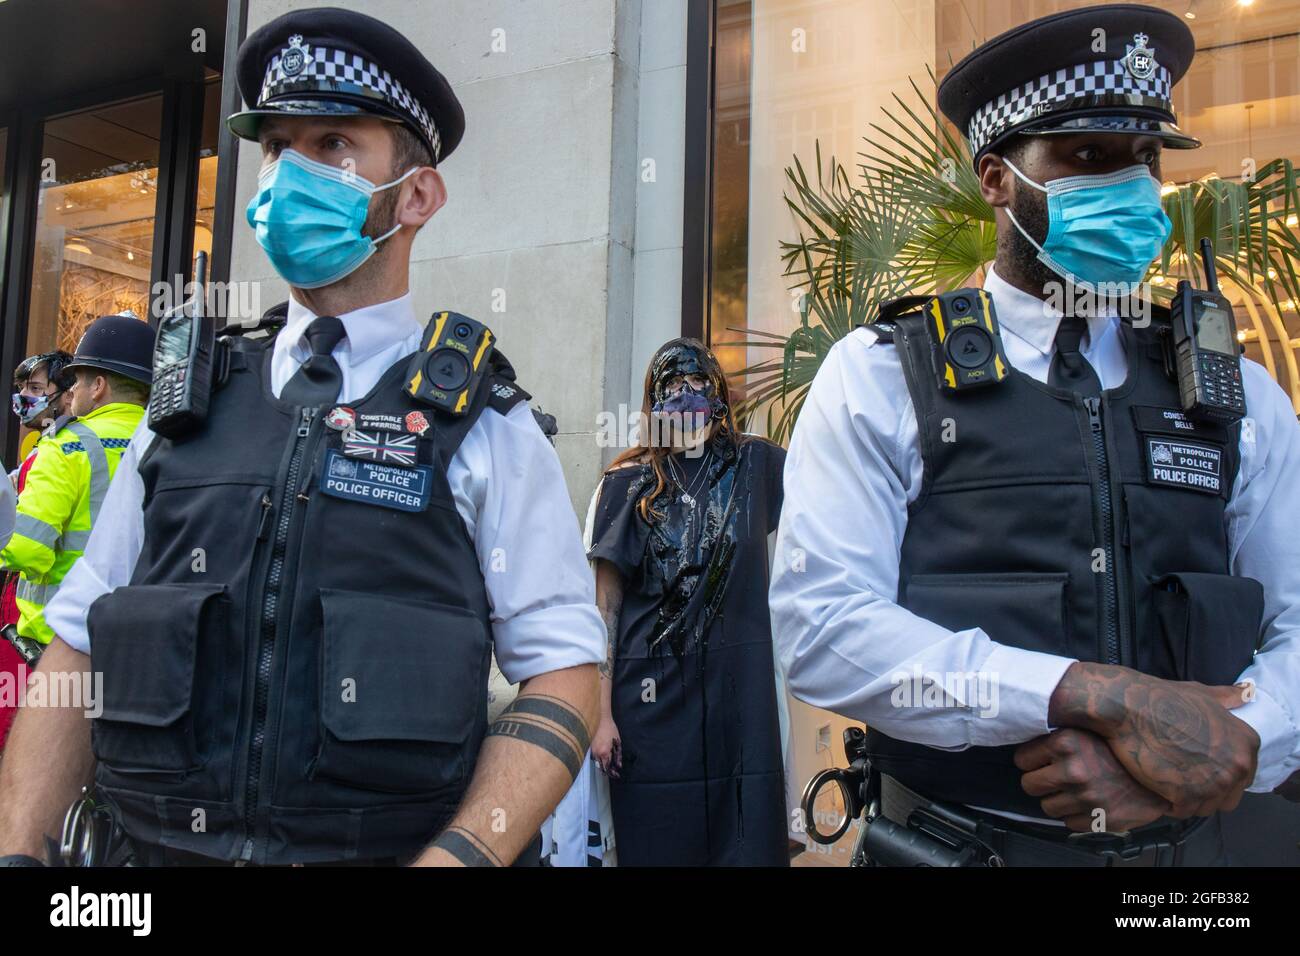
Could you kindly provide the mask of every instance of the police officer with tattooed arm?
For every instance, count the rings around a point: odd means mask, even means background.
[[[597,666],[603,655],[602,628],[576,522],[557,459],[490,331],[468,317],[439,311],[422,330],[407,290],[412,242],[448,198],[440,167],[463,137],[464,113],[447,81],[404,36],[371,17],[329,8],[297,10],[258,29],[240,46],[237,81],[250,109],[229,118],[231,130],[261,144],[263,166],[246,218],[293,298],[251,331],[229,329],[217,342],[210,402],[197,423],[153,415],[126,451],[84,556],[46,611],[56,638],[41,660],[41,670],[103,673],[102,714],[91,722],[78,707],[19,714],[0,775],[0,850],[29,866],[93,772],[95,804],[123,835],[107,855],[145,865],[367,863],[494,865],[536,863],[538,826],[565,793],[584,759],[597,713]],[[490,727],[485,713],[491,650],[520,695]],[[170,342],[164,320],[153,365],[189,354],[187,341]]]
[[[848,741],[871,765],[864,801],[875,809],[861,845],[869,862],[1002,863],[1012,865],[1194,865],[1223,861],[1220,812],[1237,808],[1244,791],[1273,792],[1300,768],[1300,542],[1293,521],[1300,490],[1300,429],[1283,390],[1231,343],[1219,346],[1224,379],[1189,407],[1180,382],[1173,312],[1131,298],[1171,232],[1161,201],[1161,149],[1199,146],[1175,125],[1171,93],[1194,57],[1194,37],[1180,18],[1150,6],[1120,4],[1074,9],[1018,27],[977,49],[952,69],[939,87],[939,106],[969,140],[980,192],[996,212],[998,254],[981,288],[899,301],[832,348],[813,385],[790,445],[771,606],[792,692],[805,701],[867,722],[867,737]]]

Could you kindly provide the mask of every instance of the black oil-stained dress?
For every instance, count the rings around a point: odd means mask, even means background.
[[[650,526],[639,515],[636,503],[656,487],[654,472],[648,465],[627,466],[604,477],[589,557],[610,560],[622,573],[624,584],[611,708],[622,742],[622,769],[609,783],[620,866],[788,865],[788,843],[783,772],[768,603],[768,534],[777,527],[782,499],[783,448],[765,440],[749,438],[738,445],[714,439],[705,455],[672,457],[680,487],[672,485],[654,503],[666,517]]]

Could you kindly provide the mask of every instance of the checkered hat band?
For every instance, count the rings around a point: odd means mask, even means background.
[[[968,124],[968,137],[972,154],[977,154],[989,143],[1006,132],[1058,110],[1068,102],[1072,108],[1094,105],[1102,106],[1125,102],[1124,97],[1140,98],[1172,113],[1172,78],[1166,67],[1158,66],[1151,77],[1145,80],[1132,76],[1123,60],[1107,60],[1082,64],[1056,71],[1029,82],[1001,96],[977,110]]]
[[[273,56],[268,66],[257,104],[260,108],[273,97],[310,92],[346,92],[367,97],[384,103],[412,117],[433,145],[435,164],[440,160],[441,144],[437,128],[425,107],[385,70],[355,53],[314,45],[291,49],[296,56],[301,49],[305,63],[290,75],[285,72],[282,63],[284,51]]]

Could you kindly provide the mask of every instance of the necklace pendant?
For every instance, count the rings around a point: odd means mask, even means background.
[[[696,503],[695,499],[690,495],[684,492],[683,492],[681,500],[690,507],[694,508]]]

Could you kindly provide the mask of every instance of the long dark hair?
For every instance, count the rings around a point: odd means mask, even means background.
[[[700,340],[689,337],[680,337],[664,343],[648,363],[644,381],[641,422],[645,426],[637,436],[637,444],[620,453],[605,470],[606,475],[628,462],[648,463],[654,471],[656,483],[651,493],[642,496],[637,507],[642,519],[649,523],[663,519],[664,513],[655,509],[654,503],[669,487],[666,459],[673,449],[664,445],[651,443],[654,397],[654,372],[661,359],[670,351],[688,348],[698,353],[701,366],[714,388],[722,407],[712,421],[714,432],[708,440],[723,447],[739,447],[749,436],[742,435],[735,422],[726,377],[716,357]]]

